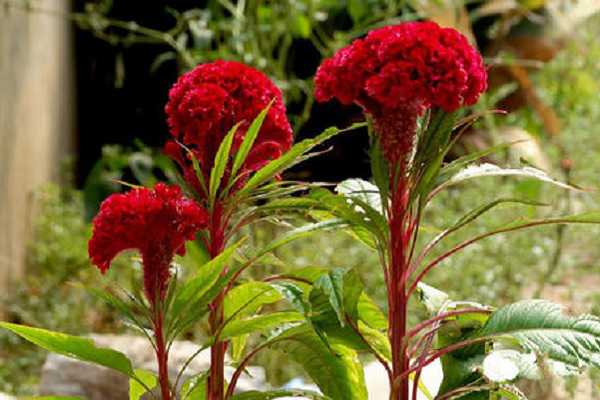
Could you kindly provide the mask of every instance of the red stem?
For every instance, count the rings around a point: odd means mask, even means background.
[[[390,215],[390,264],[388,289],[389,321],[389,334],[392,351],[392,369],[393,381],[399,384],[392,385],[390,400],[408,400],[409,392],[409,383],[407,377],[401,378],[409,368],[409,359],[405,343],[405,339],[407,332],[407,311],[408,299],[406,291],[406,282],[404,278],[409,262],[413,223],[407,208],[408,200],[407,182],[401,179],[397,184],[392,196]]]
[[[222,341],[218,341],[211,346],[211,358],[210,371],[207,388],[208,400],[223,400],[224,396],[224,370],[225,356],[227,348],[227,342]],[[209,254],[212,259],[216,257],[223,251],[225,244],[225,231],[224,227],[226,223],[223,217],[221,204],[216,203],[209,222]],[[210,306],[209,323],[212,334],[216,334],[223,322],[224,316],[222,303],[225,296],[225,290],[222,290],[216,297]],[[222,274],[226,274],[228,269],[224,268]]]
[[[482,337],[459,342],[454,344],[443,348],[438,350],[429,357],[422,361],[411,367],[406,369],[402,374],[395,379],[392,391],[396,388],[400,386],[403,381],[406,380],[411,373],[422,370],[425,367],[430,364],[437,359],[447,354],[459,349],[475,344],[480,343],[490,339],[487,337]]]
[[[563,220],[559,220],[555,219],[551,220],[543,220],[533,221],[526,224],[508,227],[485,233],[460,243],[448,251],[442,254],[429,263],[418,275],[410,287],[408,294],[410,296],[416,289],[419,282],[434,268],[447,258],[461,250],[481,240],[495,235],[533,227],[552,224],[567,223],[571,222],[567,217]]]
[[[156,357],[158,365],[159,384],[160,386],[162,400],[171,400],[171,395],[168,370],[168,351],[164,340],[163,329],[163,315],[162,310],[158,309],[155,313],[154,331],[156,343]]]
[[[466,308],[447,312],[439,314],[427,320],[420,323],[410,330],[407,335],[407,339],[414,337],[418,332],[432,324],[450,317],[457,316],[464,314],[473,313],[489,314],[492,312],[481,308],[471,307],[470,308]]]

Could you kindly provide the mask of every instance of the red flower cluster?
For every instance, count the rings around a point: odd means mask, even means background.
[[[434,22],[409,22],[372,31],[363,39],[359,39],[336,53],[332,58],[325,60],[318,70],[315,80],[316,88],[315,96],[318,101],[327,101],[334,97],[344,104],[358,104],[380,122],[379,131],[387,158],[395,163],[410,149],[389,148],[385,143],[412,142],[417,117],[427,108],[440,108],[450,113],[463,105],[473,105],[487,86],[487,75],[481,56],[458,31],[450,28],[442,28]],[[408,134],[411,140],[383,137],[395,131],[387,124],[391,121],[388,114],[395,114],[399,120],[394,122],[395,128],[404,127],[409,130],[400,132],[396,131],[395,135]]]
[[[179,187],[157,183],[153,190],[144,188],[136,189],[124,194],[113,194],[102,203],[98,214],[93,221],[93,234],[88,246],[89,258],[103,273],[107,271],[113,258],[122,251],[129,249],[138,249],[142,255],[144,274],[144,287],[147,298],[152,302],[164,295],[170,273],[170,264],[175,254],[183,255],[185,251],[185,242],[194,238],[195,233],[206,226],[208,218],[206,211],[197,204],[183,196]]]
[[[226,61],[218,61],[201,65],[180,77],[170,91],[166,111],[171,134],[193,152],[206,176],[208,177],[218,148],[227,133],[236,123],[241,122],[234,139],[233,152],[239,147],[250,124],[259,113],[274,99],[273,103],[265,119],[259,134],[243,168],[246,173],[255,171],[290,148],[293,138],[280,90],[262,73],[241,63]],[[169,142],[164,151],[181,165],[188,181],[192,183],[196,181],[194,174],[189,167],[189,161],[177,143]]]

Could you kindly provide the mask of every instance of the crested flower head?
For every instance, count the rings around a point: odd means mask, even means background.
[[[293,137],[280,90],[262,73],[244,64],[230,61],[216,61],[211,63],[203,64],[180,77],[169,92],[169,100],[165,109],[171,134],[197,157],[204,176],[209,176],[217,150],[227,133],[235,124],[240,123],[235,135],[232,149],[234,153],[239,147],[250,124],[269,103],[273,101],[242,171],[248,173],[258,169],[271,160],[277,158],[291,147]],[[189,161],[178,146],[172,142],[165,147],[165,152],[177,161],[185,170],[189,169]],[[191,179],[194,171],[185,174]]]
[[[473,105],[487,86],[487,75],[481,56],[461,33],[451,28],[443,28],[433,22],[408,22],[373,30],[363,39],[358,39],[322,63],[315,78],[315,96],[318,101],[327,101],[334,98],[344,104],[357,104],[373,117],[386,156],[390,162],[399,162],[410,153],[416,127],[416,118],[429,108],[438,108],[450,113],[464,105]],[[385,137],[390,135],[407,137]],[[397,147],[398,143],[408,147]]]
[[[141,188],[132,190],[124,194],[113,194],[102,203],[98,214],[93,221],[93,233],[88,246],[88,251],[92,263],[105,273],[116,255],[124,250],[137,249],[142,256],[144,277],[144,287],[147,298],[152,302],[164,296],[170,274],[169,270],[171,262],[175,254],[183,255],[185,251],[185,242],[194,239],[196,233],[207,225],[207,212],[193,201],[184,197],[179,187],[158,183],[153,189]]]

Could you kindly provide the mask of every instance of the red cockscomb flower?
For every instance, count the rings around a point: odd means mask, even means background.
[[[157,183],[153,190],[145,188],[135,189],[123,194],[113,194],[102,203],[98,214],[93,221],[93,234],[88,246],[89,257],[103,274],[107,271],[113,258],[122,251],[136,248],[142,256],[145,294],[151,303],[164,296],[170,273],[170,264],[175,254],[183,255],[185,251],[185,242],[194,238],[195,233],[206,226],[208,217],[206,211],[193,201],[184,197],[179,187]]]
[[[182,143],[194,153],[205,176],[209,176],[217,150],[228,131],[237,123],[241,122],[234,139],[233,152],[239,147],[250,124],[263,109],[274,99],[273,103],[265,119],[258,136],[243,168],[242,174],[255,171],[290,148],[293,138],[280,90],[262,73],[244,64],[228,61],[218,61],[201,65],[180,77],[170,91],[169,100],[165,108],[171,133],[174,138]],[[190,170],[188,157],[177,144],[169,142],[164,151],[182,166],[186,180],[198,188],[194,172]]]
[[[393,163],[404,160],[410,152],[416,127],[416,119],[428,108],[439,108],[451,113],[463,105],[473,105],[487,86],[487,75],[481,56],[461,33],[451,28],[442,28],[434,22],[408,22],[371,31],[364,39],[359,39],[339,51],[331,58],[324,61],[317,72],[315,80],[316,87],[315,96],[318,101],[326,101],[335,98],[344,104],[357,104],[373,117],[387,159]]]

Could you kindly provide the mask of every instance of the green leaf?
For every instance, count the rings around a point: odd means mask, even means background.
[[[310,327],[306,324],[290,329],[276,339],[279,341],[276,347],[289,355],[290,359],[301,365],[305,371],[319,387],[323,394],[333,399],[356,400],[366,400],[368,397],[362,368],[356,352],[342,345],[334,344],[330,347],[326,346]]]
[[[298,284],[282,281],[273,283],[270,285],[285,297],[289,304],[297,311],[304,315],[308,314],[310,310],[310,306],[305,299],[305,293]],[[292,276],[294,275],[288,274]]]
[[[379,188],[381,199],[387,201],[390,184],[388,163],[382,151],[379,141],[373,133],[372,123],[369,124],[370,143],[369,156],[371,169],[373,180],[378,188]]]
[[[326,310],[330,307],[323,308],[322,304],[324,303],[329,305],[334,311],[340,325],[345,326],[345,319],[344,296],[344,281],[345,271],[342,269],[335,269],[320,277],[313,285],[313,288],[310,295],[310,300],[313,307],[313,313],[323,313],[322,309]],[[324,297],[328,303],[326,303],[319,298]]]
[[[374,210],[380,214],[384,212],[380,193],[378,187],[367,181],[356,178],[354,179],[347,179],[336,186],[336,192],[348,198],[357,199],[368,205]]]
[[[361,321],[358,321],[358,329],[361,335],[366,341],[368,343],[369,347],[376,351],[378,355],[379,355],[386,360],[391,361],[392,357],[391,346],[387,334],[379,330],[371,328],[366,324]]]
[[[269,400],[276,399],[284,397],[298,397],[307,399],[312,400],[330,400],[330,398],[319,394],[314,392],[303,390],[274,390],[272,391],[267,391],[263,392],[255,391],[249,391],[238,394],[233,396],[231,400]]]
[[[233,364],[238,363],[242,359],[249,335],[247,334],[235,337],[230,340],[230,344],[229,346],[230,350],[230,354]]]
[[[436,188],[436,192],[447,187],[472,179],[483,177],[498,176],[514,176],[528,178],[548,183],[566,189],[578,191],[582,191],[582,189],[572,185],[561,182],[551,177],[543,171],[529,166],[521,168],[503,168],[493,164],[486,163],[482,164],[468,166],[460,171]]]
[[[225,268],[224,264],[226,259],[232,256],[224,253],[229,250],[233,251],[232,247],[239,245],[243,239],[236,244],[231,246],[201,269],[210,273],[210,277],[217,273],[218,277],[209,284],[204,285],[200,274],[187,283],[193,287],[197,284],[203,289],[195,293],[193,289],[185,289],[186,294],[178,299],[176,294],[174,304],[182,304],[175,308],[179,310],[177,313],[173,312],[173,307],[166,315],[174,320],[169,320],[168,339],[174,339],[180,332],[194,323],[204,316],[209,310],[209,305],[212,301],[238,272],[245,265],[241,263],[235,263]],[[218,271],[210,271],[210,265],[214,265]],[[185,301],[186,297],[190,299],[188,302]],[[183,289],[189,285],[186,284]]]
[[[262,248],[258,254],[260,256],[270,252],[286,244],[298,239],[306,237],[316,232],[330,230],[338,228],[345,223],[331,218],[330,220],[314,223],[307,224],[289,231],[279,238],[271,242],[266,246]]]
[[[184,383],[180,392],[182,397],[180,398],[183,400],[189,399],[194,400],[206,400],[208,377],[208,371],[200,374],[189,379]]]
[[[546,204],[533,201],[525,199],[520,199],[506,198],[504,199],[499,199],[495,200],[476,208],[472,210],[468,213],[463,216],[450,227],[445,230],[442,234],[445,236],[449,233],[453,232],[469,224],[488,211],[501,204],[511,203],[518,204],[530,205],[535,206],[546,206]]]
[[[197,303],[199,299],[203,298],[209,290],[219,279],[223,270],[243,241],[241,240],[226,248],[223,252],[200,267],[194,276],[182,285],[177,291],[174,298],[173,303],[169,311],[170,315],[177,317],[185,310]]]
[[[308,196],[317,201],[326,212],[317,211],[310,214],[316,219],[321,220],[338,219],[350,226],[349,232],[371,247],[375,247],[375,238],[384,243],[388,231],[387,222],[383,216],[377,211],[357,197],[352,197],[348,198],[341,195],[336,195],[325,189],[314,189]]]
[[[79,337],[37,328],[4,322],[0,322],[0,327],[9,330],[36,345],[49,351],[80,360],[89,362],[115,370],[122,373],[127,376],[132,377],[134,376],[132,365],[130,361],[123,353],[107,348],[97,347],[94,343],[92,339]]]
[[[219,336],[221,340],[226,340],[238,336],[253,333],[260,333],[267,332],[283,324],[287,324],[295,322],[304,321],[305,319],[301,313],[289,311],[285,311],[253,316],[242,319],[237,319],[227,323]]]
[[[458,158],[449,163],[442,168],[438,177],[438,184],[442,183],[461,170],[476,161],[493,154],[500,152],[509,148],[515,144],[520,143],[518,142],[514,142],[504,143],[484,149],[484,150],[474,152],[470,152],[466,155]]]
[[[344,129],[330,128],[326,130],[315,138],[310,139],[306,139],[301,142],[296,144],[287,152],[280,157],[271,161],[252,176],[248,181],[243,188],[238,191],[236,195],[237,198],[243,198],[248,195],[256,188],[274,177],[281,172],[302,160],[302,155],[321,143],[341,133],[361,127],[365,125],[363,122],[358,124],[354,124],[349,127]]]
[[[209,193],[210,205],[214,204],[217,192],[221,184],[221,181],[226,169],[229,158],[233,140],[240,123],[236,123],[229,131],[221,143],[215,157],[214,164],[211,171],[209,185]]]
[[[237,173],[245,161],[259,133],[265,118],[275,100],[274,98],[258,115],[252,122],[248,129],[240,146],[236,154],[233,164],[231,176],[234,180],[237,174]]]
[[[372,328],[379,330],[387,330],[388,326],[388,321],[385,315],[379,307],[367,294],[363,292],[360,296],[358,302],[357,307],[358,319],[362,321]]]
[[[235,315],[236,319],[246,316],[251,315],[258,311],[264,305],[274,303],[283,299],[282,295],[269,284],[264,282],[256,281],[250,281],[237,286],[228,291],[223,303],[224,315],[226,320]]]
[[[141,382],[148,387],[147,388],[152,389],[156,386],[157,382],[157,377],[151,372],[143,370],[135,370],[134,373],[138,380],[130,379],[129,384],[129,400],[139,400],[147,392],[146,388],[140,383]]]
[[[521,348],[577,368],[592,367],[600,367],[600,318],[589,315],[584,315],[575,317],[564,314],[561,306],[542,300],[526,300],[502,307],[493,313],[482,328],[472,336],[476,338],[481,337],[489,337],[509,345],[516,344]]]
[[[309,298],[311,308],[309,316],[309,320],[315,332],[327,347],[333,344],[340,344],[357,351],[371,351],[373,347],[378,348],[380,353],[382,347],[380,331],[359,320],[358,306],[360,299],[364,294],[362,284],[356,272],[352,270],[335,269],[325,274],[314,283]],[[362,323],[365,334],[371,337],[366,339],[357,333]],[[372,308],[368,311],[373,312],[377,308]],[[376,321],[376,324],[381,324],[381,321]],[[347,323],[349,319],[353,324]],[[376,343],[370,343],[369,339]]]

